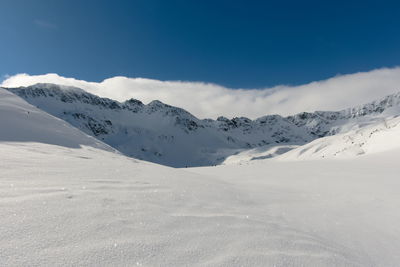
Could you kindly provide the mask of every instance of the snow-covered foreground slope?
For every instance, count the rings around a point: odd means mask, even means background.
[[[399,266],[400,235],[399,214],[400,201],[398,171],[398,153],[354,161],[294,162],[271,162],[241,166],[228,166],[181,170],[136,161],[118,154],[88,147],[77,149],[37,143],[0,143],[0,167],[0,237],[1,266],[133,266],[390,266]]]
[[[224,233],[251,227],[246,224],[245,215],[228,208],[228,204],[241,203],[234,198],[240,195],[226,183],[160,166],[138,162],[132,159],[113,153],[86,147],[77,149],[32,143],[0,143],[1,204],[0,215],[1,221],[0,266],[54,266],[58,265],[79,266],[132,266],[136,265],[151,266],[159,265],[180,266],[195,263],[224,264],[245,256],[234,255]],[[223,227],[228,218],[234,218],[232,226]]]
[[[249,210],[249,218],[261,221],[269,216],[278,220],[280,225],[289,225],[295,228],[294,232],[286,235],[289,239],[286,245],[292,244],[306,246],[309,250],[304,253],[304,257],[318,257],[328,259],[331,253],[353,260],[348,262],[328,262],[332,266],[351,266],[358,262],[362,266],[400,266],[400,217],[399,170],[400,148],[388,151],[346,160],[302,161],[292,162],[270,160],[256,161],[243,165],[232,165],[189,169],[193,172],[203,175],[208,175],[226,182],[247,195],[247,202],[252,204]],[[296,240],[297,235],[301,233],[312,236],[309,240]],[[282,264],[282,266],[312,266],[309,264],[301,265],[301,260],[292,264]],[[322,247],[330,252],[323,253],[315,251]],[[288,248],[287,253],[298,254]],[[326,266],[324,261],[320,266]]]

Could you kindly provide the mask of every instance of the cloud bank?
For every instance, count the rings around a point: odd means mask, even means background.
[[[214,84],[195,82],[171,81],[163,81],[139,78],[115,77],[107,79],[99,83],[68,78],[53,74],[36,75],[20,74],[8,77],[2,82],[1,86],[8,87],[28,86],[37,83],[53,83],[78,87],[96,95],[122,101],[132,98],[138,99],[146,103],[156,99],[171,105],[183,108],[200,118],[215,118],[222,115],[228,117],[242,116],[254,118],[269,114],[275,114],[288,115],[304,111],[327,110],[338,110],[369,102],[393,93],[400,91],[400,67],[392,68],[386,68],[352,74],[338,76],[325,80],[298,86],[276,86],[271,88],[255,89],[230,89]]]

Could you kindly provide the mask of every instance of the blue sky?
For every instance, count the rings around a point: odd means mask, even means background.
[[[255,88],[284,84],[297,85],[324,79],[340,74],[352,73],[384,67],[400,66],[400,3],[396,1],[235,1],[145,0],[141,1],[61,0],[38,0],[34,1],[2,0],[0,4],[0,75],[57,73],[63,76],[92,81],[98,81],[115,76],[141,77],[162,80],[178,80],[211,82],[234,88]]]

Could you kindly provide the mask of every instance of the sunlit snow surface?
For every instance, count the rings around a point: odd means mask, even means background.
[[[6,104],[4,95],[0,99],[2,127],[0,134],[0,266],[317,266],[400,266],[400,203],[398,166],[400,151],[396,149],[347,160],[291,161],[261,160],[240,165],[187,169],[174,169],[131,159],[117,153],[108,147],[75,130],[61,121],[15,99],[12,106]],[[57,138],[44,142],[54,129],[70,138],[69,143],[57,145]],[[38,121],[45,120],[33,135],[29,132],[33,109]],[[16,127],[17,140],[12,139],[5,127]],[[4,119],[8,116],[15,116],[19,121]]]

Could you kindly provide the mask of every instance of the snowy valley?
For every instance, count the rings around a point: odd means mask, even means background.
[[[121,103],[89,94],[80,89],[48,84],[38,84],[30,87],[0,89],[0,222],[0,266],[352,266],[400,266],[400,234],[400,202],[398,168],[400,153],[400,94],[392,95],[372,103],[337,112],[303,113],[287,117],[270,115],[254,120],[243,118],[198,119],[184,110],[155,101],[145,105],[136,99]],[[159,165],[149,161],[177,167],[223,164],[218,166],[177,169]]]

